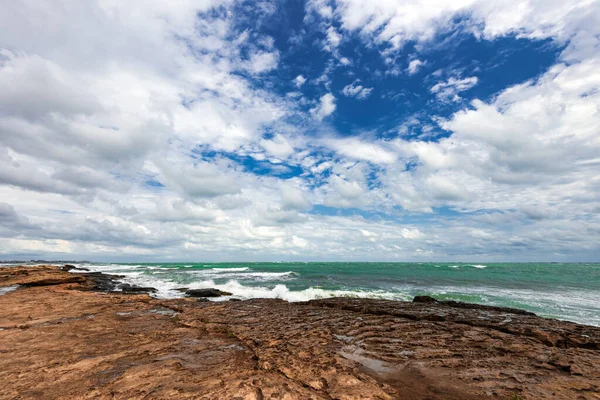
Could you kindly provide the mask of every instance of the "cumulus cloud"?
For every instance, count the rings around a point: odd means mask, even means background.
[[[324,49],[328,51],[332,51],[336,48],[338,47],[342,40],[342,35],[333,27],[331,26],[327,29],[326,34],[326,40],[325,42]]]
[[[328,19],[332,19],[334,12],[334,8],[331,0],[309,0],[307,3],[307,7],[308,11],[314,12],[323,18]]]
[[[386,164],[393,163],[397,158],[395,153],[381,144],[361,140],[357,138],[346,138],[344,139],[329,139],[325,141],[326,144],[340,154],[350,158],[367,161],[377,164]]]
[[[294,153],[294,149],[292,145],[281,135],[277,134],[272,139],[268,140],[262,139],[260,142],[261,146],[270,154],[277,157],[284,158]]]
[[[321,78],[310,82],[332,86],[318,99],[306,88],[306,95],[282,96],[269,76],[288,72],[283,51],[272,38],[239,26],[233,1],[169,2],[69,1],[63,8],[27,0],[14,3],[0,17],[0,235],[3,239],[0,255],[7,259],[13,256],[131,260],[206,259],[292,259],[297,258],[406,260],[435,259],[577,258],[597,254],[600,229],[598,201],[600,75],[598,3],[583,1],[563,2],[458,0],[431,2],[344,0],[310,0],[306,24],[317,19],[317,51],[328,45],[330,59]],[[428,115],[448,134],[438,141],[389,136],[388,130],[356,131],[321,122],[338,110],[333,90],[363,100],[374,90],[361,85],[351,68],[360,62],[359,54],[340,57],[343,40],[351,32],[366,44],[397,50],[410,40],[421,46],[441,32],[456,28],[457,17],[462,18],[460,28],[484,41],[509,35],[527,39],[550,39],[564,47],[556,64],[535,79],[505,88],[488,99],[452,104],[457,109],[443,117]],[[433,95],[444,101],[456,100],[479,82],[477,76],[441,78],[435,74],[425,81]],[[331,78],[336,67],[356,81],[342,89]],[[298,70],[284,79],[300,89],[307,80]],[[406,72],[417,76],[426,61],[412,58]],[[402,222],[422,213],[436,216],[422,224]],[[462,215],[448,219],[438,211],[441,207]],[[274,12],[272,8],[259,10],[261,16]]]
[[[418,59],[415,59],[410,61],[406,71],[410,74],[408,75],[413,75],[417,73],[426,63],[425,61],[422,61]]]
[[[510,34],[515,34],[525,38],[537,39],[552,37],[564,42],[574,34],[576,30],[591,18],[597,18],[598,6],[584,0],[557,3],[526,0],[515,1],[460,0],[451,2],[440,0],[433,0],[426,3],[404,0],[396,1],[336,0],[336,14],[339,15],[345,29],[361,31],[365,36],[379,42],[386,42],[397,48],[412,40],[422,42],[432,39],[437,32],[452,28],[457,16],[469,16],[473,24],[469,28],[477,34],[489,39]]]
[[[335,111],[336,107],[336,99],[330,92],[320,97],[319,104],[315,107],[310,110],[310,112],[315,119],[322,120],[328,116],[330,116]]]
[[[298,75],[293,81],[294,85],[299,88],[303,86],[307,79],[302,75]]]
[[[250,72],[255,74],[259,74],[270,71],[276,68],[278,63],[279,58],[279,54],[276,52],[266,52],[260,51],[251,55],[250,59],[246,62],[245,68]]]
[[[351,84],[345,86],[342,91],[342,94],[347,97],[354,97],[358,99],[365,99],[370,96],[371,92],[372,92],[373,88],[366,88],[359,84],[359,81],[356,81]]]

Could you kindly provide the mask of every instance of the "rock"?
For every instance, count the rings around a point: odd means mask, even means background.
[[[491,311],[503,313],[508,313],[522,315],[526,315],[535,316],[534,313],[519,309],[504,307],[491,306],[478,304],[460,302],[449,300],[445,301],[440,301],[437,303],[446,305],[450,307],[457,308],[470,309],[487,311]]]
[[[211,288],[207,288],[209,289],[189,289],[185,291],[185,294],[192,297],[216,297],[227,296],[232,295],[232,293],[221,291],[217,289]]]
[[[389,399],[473,400],[491,397],[498,399],[597,399],[600,379],[600,328],[550,319],[474,304],[418,299],[414,302],[353,298],[333,298],[291,303],[280,299],[211,302],[205,297],[188,297],[184,299],[161,299],[123,294],[98,293],[92,289],[100,284],[124,288],[118,277],[83,272],[84,284],[31,287],[0,297],[0,398],[82,399],[86,398],[209,399]],[[20,270],[0,267],[0,286],[74,276],[56,267],[28,267]]]
[[[125,284],[121,284],[120,287],[123,293],[132,294],[143,293],[141,294],[154,293],[158,290],[152,287],[143,287],[135,285]]]
[[[413,298],[413,302],[416,303],[436,303],[439,301],[434,298],[429,296],[422,295],[424,296],[416,296]]]
[[[73,270],[82,271],[89,271],[89,269],[75,266],[70,264],[66,264],[60,269],[63,271],[68,272]]]
[[[440,301],[430,296],[423,295],[421,296],[415,296],[412,302],[415,303],[437,304],[455,308],[470,309],[475,310],[490,311],[515,314],[522,315],[529,315],[533,316],[536,314],[524,310],[504,307],[500,307],[477,304],[470,303],[466,303],[449,300]]]
[[[42,286],[50,286],[71,283],[84,283],[86,278],[63,271],[59,267],[44,265],[36,266],[19,266],[2,269],[3,274],[0,274],[0,286],[4,286],[21,285],[25,287]]]
[[[69,283],[81,283],[85,282],[85,278],[81,276],[71,275],[72,276],[67,276],[51,278],[44,278],[37,280],[32,280],[28,282],[21,284],[26,287],[45,286],[57,285]]]
[[[88,273],[83,273],[80,275],[85,276],[88,290],[106,292],[111,292],[116,290],[120,284],[118,279],[123,278],[125,276],[119,275],[104,274],[99,272],[92,272]]]

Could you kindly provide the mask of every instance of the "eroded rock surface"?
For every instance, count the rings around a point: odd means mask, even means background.
[[[98,283],[92,274],[77,273],[85,282],[70,282],[65,277],[74,275],[54,267],[28,267],[26,272],[18,268],[0,268],[0,287],[20,287],[0,297],[0,399],[408,399],[510,399],[517,395],[523,399],[600,399],[600,328],[545,319],[511,310],[433,302],[412,303],[358,299],[327,299],[295,304],[270,299],[230,302],[199,302],[195,299],[157,300],[143,294],[100,293],[89,290]],[[23,285],[49,278],[67,281],[49,286]]]

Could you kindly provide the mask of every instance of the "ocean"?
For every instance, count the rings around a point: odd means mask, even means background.
[[[182,297],[182,293],[174,289],[181,288],[216,288],[234,294],[215,301],[227,300],[231,297],[242,299],[259,298],[278,298],[290,301],[304,301],[312,299],[340,296],[408,301],[417,295],[430,295],[441,300],[451,300],[524,309],[542,316],[591,325],[600,326],[600,264],[596,263],[399,263],[316,263],[286,263],[211,263],[83,264],[78,265],[96,271],[125,275],[124,281],[133,284],[157,288],[156,297],[165,298]]]

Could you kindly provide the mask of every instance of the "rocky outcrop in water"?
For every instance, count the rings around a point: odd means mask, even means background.
[[[185,294],[192,297],[211,298],[215,297],[228,296],[233,294],[231,293],[212,288],[206,289],[189,289],[185,291]]]
[[[268,299],[228,302],[199,302],[194,298],[158,300],[143,294],[131,295],[121,292],[99,293],[91,289],[98,286],[99,277],[77,272],[86,282],[66,282],[49,286],[23,286],[0,297],[0,399],[392,399],[597,399],[600,388],[600,328],[541,318],[517,310],[435,301],[398,302],[381,300],[337,298],[297,303]],[[0,268],[0,288],[48,278],[61,279],[74,275],[54,267],[35,267],[27,269]]]

